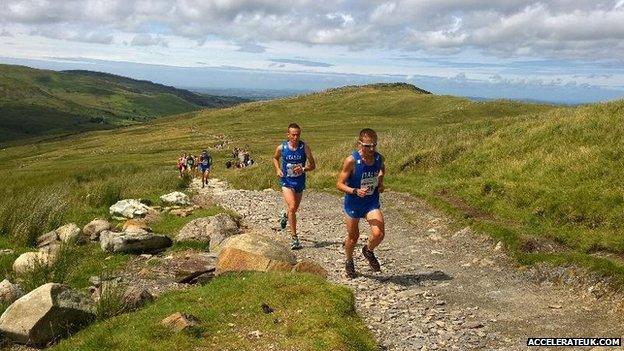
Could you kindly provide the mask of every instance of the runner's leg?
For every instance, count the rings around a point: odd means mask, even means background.
[[[353,253],[359,237],[359,218],[352,218],[346,215],[345,216],[345,222],[347,230],[347,236],[345,240],[345,253],[347,261],[353,261]]]
[[[297,211],[302,198],[302,193],[296,193],[293,188],[283,187],[282,186],[283,196],[287,206],[288,221],[290,225],[291,233],[292,237],[297,235],[297,226],[296,211]]]
[[[385,235],[385,226],[383,214],[380,209],[375,209],[375,210],[368,212],[365,217],[370,226],[371,230],[371,234],[369,237],[367,245],[369,251],[373,251],[382,241]]]

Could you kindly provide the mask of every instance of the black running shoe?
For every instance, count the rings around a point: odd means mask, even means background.
[[[380,272],[381,271],[379,262],[375,256],[374,252],[369,250],[368,249],[366,245],[364,245],[362,249],[362,253],[365,258],[367,259],[370,266],[372,270],[376,272]]]
[[[356,274],[354,264],[355,263],[351,260],[352,261],[346,261],[345,268],[346,273],[347,277],[351,279],[356,278]]]

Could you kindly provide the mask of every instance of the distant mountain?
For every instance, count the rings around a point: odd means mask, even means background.
[[[164,116],[194,111],[203,108],[218,108],[230,106],[250,100],[233,97],[213,96],[199,94],[169,86],[100,72],[82,71],[54,71],[34,69],[22,66],[0,65],[0,143],[34,137],[74,133],[88,130],[107,129],[122,125],[140,123]]]

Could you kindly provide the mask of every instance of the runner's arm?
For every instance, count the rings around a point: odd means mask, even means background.
[[[383,193],[385,189],[384,183],[383,182],[385,174],[385,160],[382,155],[381,160],[381,167],[380,171],[378,175],[378,191],[379,193]]]
[[[315,161],[312,154],[311,150],[307,144],[305,146],[305,151],[307,163],[305,167],[303,168],[303,172],[307,172],[312,171],[315,169]]]
[[[349,156],[344,160],[343,165],[336,184],[337,189],[347,194],[354,194],[360,197],[365,197],[367,190],[365,189],[358,189],[350,187],[347,184],[348,179],[355,166],[355,161],[353,156]]]
[[[279,177],[283,177],[283,173],[281,169],[280,161],[282,149],[282,144],[278,145],[275,151],[273,159],[274,169],[275,167],[276,175]]]

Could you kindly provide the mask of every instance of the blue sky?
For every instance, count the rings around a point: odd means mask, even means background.
[[[183,87],[317,90],[341,85],[404,80],[434,93],[493,98],[515,98],[577,103],[624,98],[624,1],[574,1],[570,0],[536,1],[437,0],[357,1],[180,0],[176,1],[154,0],[35,0],[27,1],[5,0],[0,3],[0,62],[54,69],[88,69],[109,72]]]

